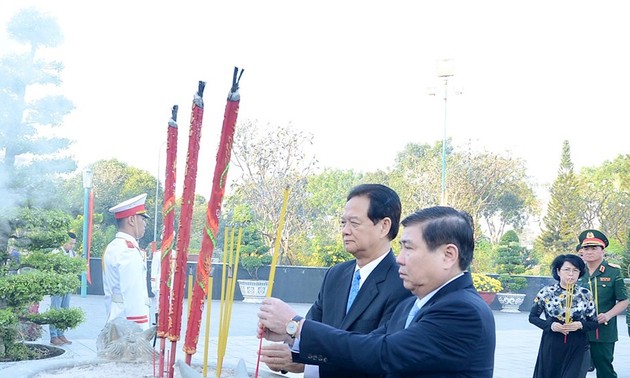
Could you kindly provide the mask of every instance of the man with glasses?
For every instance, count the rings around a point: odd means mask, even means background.
[[[145,252],[139,248],[138,241],[145,233],[147,218],[145,203],[147,194],[144,193],[121,203],[109,209],[116,219],[118,230],[114,240],[109,243],[102,257],[103,271],[103,282],[106,310],[108,314],[108,321],[121,317],[136,323],[144,330],[149,329],[149,301],[146,278],[147,276]]]
[[[615,343],[618,339],[617,317],[628,305],[627,293],[619,266],[608,262],[604,259],[605,249],[609,244],[607,237],[599,230],[589,229],[582,232],[579,237],[583,259],[587,266],[587,272],[579,281],[582,286],[588,288],[593,294],[599,324],[597,329],[589,332],[589,338],[592,361],[597,373],[597,378],[613,378],[617,376],[612,364],[613,360]]]

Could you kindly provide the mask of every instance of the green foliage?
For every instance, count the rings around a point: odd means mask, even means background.
[[[6,301],[7,305],[20,308],[31,304],[40,302],[46,295],[60,295],[77,290],[80,286],[80,282],[78,278],[75,274],[51,274],[46,272],[36,271],[15,275],[9,275],[0,279],[0,300]]]
[[[341,238],[337,236],[333,242],[330,242],[328,238],[324,239],[319,237],[314,237],[310,244],[312,249],[311,251],[309,264],[304,264],[304,265],[329,267],[339,263],[353,259],[353,256],[345,250]]]
[[[86,261],[81,257],[70,257],[62,253],[45,253],[40,251],[36,251],[28,254],[23,258],[22,263],[23,266],[27,266],[42,271],[49,272],[53,272],[61,274],[70,274],[79,275],[86,270]]]
[[[623,252],[622,269],[625,278],[630,278],[630,227],[627,232],[628,233],[627,237],[626,241],[627,240],[624,253]]]
[[[564,140],[560,165],[558,175],[551,188],[551,199],[548,205],[546,214],[543,219],[544,228],[537,241],[535,248],[550,256],[547,261],[562,253],[573,252],[580,231],[585,228],[582,215],[586,213],[583,185],[573,171],[573,164],[571,160],[569,142]]]
[[[253,279],[258,280],[258,270],[261,266],[271,264],[272,260],[272,255],[269,253],[270,249],[265,243],[260,234],[250,227],[244,227],[241,236],[241,243],[239,259],[239,263],[249,274]],[[234,236],[230,233],[229,248],[230,250],[235,251],[237,247],[236,244],[238,236]],[[237,230],[235,234],[239,234]]]
[[[26,360],[30,360],[42,358],[42,354],[40,348],[36,348],[34,344],[14,343],[5,343],[6,350],[4,355],[0,360],[0,362],[22,361]]]
[[[520,276],[515,276],[508,274],[499,274],[497,278],[501,283],[503,287],[503,291],[507,293],[516,293],[523,289],[527,287],[527,278]]]
[[[25,314],[22,318],[33,323],[42,325],[45,324],[53,324],[59,329],[64,330],[76,327],[76,326],[85,321],[85,314],[81,308],[69,308],[67,309],[51,309],[43,313],[29,314]]]
[[[482,220],[486,223],[492,241],[508,225],[518,229],[524,225],[537,208],[533,187],[528,181],[524,161],[488,152],[473,153],[470,148],[453,148],[450,139],[447,143],[447,199],[450,206],[469,212],[477,224]],[[442,142],[437,142],[432,146],[409,143],[403,151],[398,154],[394,168],[386,174],[389,185],[397,191],[401,199],[404,215],[421,208],[434,205],[440,202],[441,190],[435,183],[441,181]],[[481,237],[480,228],[476,227],[476,237]]]
[[[580,173],[580,179],[585,183],[587,194],[583,197],[586,204],[585,222],[586,228],[595,228],[604,231],[611,243],[606,251],[621,254],[628,239],[628,230],[630,230],[630,217],[626,216],[630,206],[630,155],[621,155],[612,161],[606,161],[601,166],[583,169]]]
[[[4,308],[0,307],[0,339],[13,339],[17,334],[17,330],[18,318],[16,313],[12,309]],[[0,304],[2,303],[0,300]]]
[[[19,209],[15,217],[12,221],[15,230],[15,234],[19,237],[21,245],[28,245],[29,250],[53,249],[58,247],[67,241],[68,235],[67,233],[70,228],[71,218],[67,213],[61,210],[52,209],[45,209],[33,207],[24,207]]]
[[[489,239],[484,237],[476,238],[475,244],[474,257],[470,270],[476,272],[493,272],[495,268],[496,262],[496,255],[495,250]]]
[[[498,246],[497,263],[497,271],[499,274],[498,279],[501,283],[505,292],[517,292],[527,286],[527,281],[525,277],[518,277],[514,275],[523,274],[525,271],[525,260],[526,256],[525,249],[521,247],[519,238],[515,231],[511,230],[503,235]]]

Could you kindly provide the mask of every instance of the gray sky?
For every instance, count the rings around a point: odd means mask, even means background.
[[[199,80],[206,81],[204,125],[199,162],[197,193],[209,197],[219,134],[234,65],[246,69],[241,81],[241,100],[239,120],[256,119],[263,123],[290,124],[315,136],[316,152],[323,166],[362,170],[384,169],[393,165],[396,154],[409,142],[432,144],[443,138],[444,110],[442,96],[427,96],[427,87],[442,86],[436,75],[436,59],[452,57],[457,72],[449,82],[449,89],[462,89],[461,96],[449,91],[447,133],[458,148],[493,151],[527,159],[528,173],[540,184],[549,184],[556,176],[563,140],[570,140],[575,167],[592,166],[629,152],[627,140],[630,54],[625,52],[630,29],[623,1],[444,1],[280,1],[178,2],[120,1],[20,0],[0,3],[0,53],[17,49],[6,41],[5,23],[20,9],[32,4],[57,18],[65,37],[63,44],[45,55],[65,63],[61,92],[76,104],[76,110],[68,116],[61,132],[77,141],[72,147],[81,168],[100,159],[116,158],[156,174],[162,145],[172,105],[179,104],[179,183],[183,180],[192,98]]]

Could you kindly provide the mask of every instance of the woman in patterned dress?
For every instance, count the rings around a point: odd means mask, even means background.
[[[529,322],[543,330],[533,378],[578,378],[585,377],[590,357],[587,332],[597,328],[597,318],[592,293],[586,288],[576,285],[578,278],[585,274],[585,265],[583,261],[577,254],[558,255],[551,264],[552,275],[558,282],[552,285],[542,288],[536,296],[529,317]],[[543,312],[546,317],[541,318]]]

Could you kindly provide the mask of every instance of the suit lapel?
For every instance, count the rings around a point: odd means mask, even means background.
[[[472,285],[472,279],[470,273],[464,271],[464,275],[459,277],[445,286],[436,293],[418,312],[414,317],[411,324],[418,322],[422,317],[424,313],[428,309],[437,301],[442,297],[450,293],[455,291],[460,290],[468,286]],[[408,310],[412,307],[409,306]],[[407,310],[407,314],[410,312]],[[404,329],[404,323],[403,326]]]
[[[357,320],[370,305],[379,292],[379,285],[386,280],[387,272],[395,261],[395,258],[391,249],[388,254],[370,274],[362,286],[349,312],[344,317],[340,328],[344,330],[348,329],[356,319]],[[348,275],[348,282],[350,282],[355,270],[351,270]],[[343,310],[345,314],[345,308]]]

